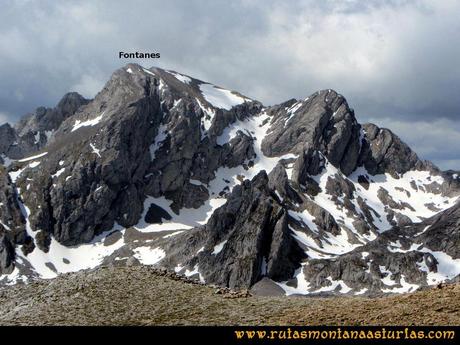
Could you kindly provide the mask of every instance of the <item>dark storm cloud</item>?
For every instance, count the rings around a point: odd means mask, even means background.
[[[51,1],[5,0],[0,15],[0,123],[7,119],[11,121],[40,105],[53,106],[66,91],[75,90],[90,98],[101,88],[114,70],[129,61],[118,59],[118,51],[160,51],[161,59],[157,61],[138,61],[147,66],[156,65],[178,71],[237,90],[266,104],[278,103],[293,97],[300,98],[324,88],[335,88],[348,99],[360,121],[372,121],[389,127],[415,148],[422,157],[433,160],[444,168],[459,167],[460,156],[456,152],[460,130],[456,123],[459,119],[460,69],[460,46],[458,41],[460,5],[457,1],[335,1],[198,1]],[[429,135],[413,135],[411,128],[431,131]]]

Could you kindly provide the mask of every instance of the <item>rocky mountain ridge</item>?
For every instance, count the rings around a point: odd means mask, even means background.
[[[100,93],[90,102],[73,93],[65,96],[55,109],[39,110],[24,119],[14,128],[8,125],[0,127],[0,150],[3,164],[0,171],[0,283],[9,284],[104,265],[140,264],[155,265],[210,283],[236,288],[248,288],[262,280],[279,288],[287,294],[331,293],[336,294],[371,294],[377,292],[406,292],[456,278],[460,273],[458,202],[460,181],[454,172],[442,172],[432,164],[422,160],[392,132],[372,124],[360,125],[344,97],[332,90],[322,90],[303,100],[292,100],[269,108],[247,97],[176,72],[129,64],[115,72]],[[22,138],[39,136],[36,144]]]

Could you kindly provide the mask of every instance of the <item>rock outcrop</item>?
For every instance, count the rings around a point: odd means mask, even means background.
[[[292,276],[296,269],[300,267],[299,262],[305,255],[291,235],[288,226],[288,213],[269,186],[269,178],[263,170],[252,181],[246,180],[240,185],[235,186],[227,199],[226,204],[215,211],[205,226],[177,236],[174,241],[166,249],[168,256],[164,263],[179,272],[184,271],[189,267],[198,271],[204,280],[232,288],[250,287],[265,276],[275,280],[285,280]]]
[[[25,115],[14,128],[7,124],[0,126],[0,158],[5,164],[5,156],[9,159],[20,159],[41,149],[49,142],[55,132],[65,119],[73,115],[83,106],[90,102],[77,93],[72,92],[65,95],[54,108],[39,107],[32,113]]]

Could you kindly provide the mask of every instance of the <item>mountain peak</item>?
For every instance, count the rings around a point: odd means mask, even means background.
[[[287,294],[376,294],[384,292],[405,292],[451,279],[460,274],[457,253],[448,249],[458,245],[455,227],[448,227],[449,236],[439,231],[443,224],[455,224],[458,212],[446,211],[458,202],[460,182],[456,174],[443,174],[417,158],[416,154],[394,134],[371,124],[360,125],[344,97],[333,90],[321,90],[302,100],[293,100],[270,107],[237,93],[174,71],[129,64],[117,70],[93,100],[88,101],[76,94],[67,94],[55,109],[41,108],[19,126],[22,136],[9,126],[0,126],[0,153],[3,164],[0,170],[0,282],[8,284],[108,264],[140,264],[157,265],[211,284],[249,288],[259,281],[271,281]],[[52,127],[52,137],[43,139],[42,131]],[[435,244],[438,234],[443,238],[440,246]],[[408,259],[401,260],[401,253],[408,253]]]
[[[275,156],[288,153],[302,154],[312,148],[322,151],[334,165],[339,166],[347,176],[356,168],[361,144],[360,126],[357,121],[345,98],[332,90],[321,90],[302,100],[292,101],[282,106],[275,106],[271,112],[272,118],[272,126],[262,145],[264,153],[269,156]]]
[[[364,139],[362,147],[361,162],[371,174],[379,174],[387,172],[395,176],[397,176],[413,169],[424,170],[430,170],[434,171],[439,170],[431,163],[424,162],[418,158],[417,154],[395,134],[387,128],[379,128],[376,124],[367,123],[363,125]]]
[[[67,92],[61,99],[57,105],[56,108],[58,108],[61,112],[62,113],[66,115],[70,114],[71,115],[75,113],[78,109],[80,107],[85,104],[89,103],[90,100],[87,99],[83,97],[83,96],[76,92]]]

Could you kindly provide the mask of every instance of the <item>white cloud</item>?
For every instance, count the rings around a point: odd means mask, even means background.
[[[71,87],[69,91],[75,91],[87,98],[93,98],[101,90],[104,85],[106,81],[91,75],[84,74],[76,84]]]
[[[167,5],[158,1],[135,1],[136,5],[101,0],[96,2],[57,3],[53,1],[12,3],[9,17],[0,18],[0,56],[3,62],[0,69],[29,69],[34,71],[26,76],[43,84],[39,77],[50,79],[50,89],[55,83],[61,90],[80,83],[83,75],[102,71],[106,79],[114,69],[127,61],[118,59],[118,50],[159,50],[162,54],[160,61],[145,61],[146,65],[157,63],[239,90],[268,104],[280,102],[292,97],[303,97],[321,88],[333,88],[357,102],[353,104],[358,111],[361,103],[383,102],[406,110],[421,111],[443,104],[446,112],[459,107],[452,100],[457,93],[460,81],[460,47],[455,44],[459,28],[460,3],[450,0],[435,2],[427,0],[409,1],[328,1],[257,2],[248,0],[230,4],[220,3],[178,1]]]
[[[453,13],[460,14],[460,3],[451,1],[443,2],[420,1],[425,6],[406,5],[373,7],[363,12],[340,11],[340,6],[330,12],[316,6],[310,1],[295,11],[288,5],[278,5],[268,13],[270,31],[256,43],[261,48],[280,56],[284,63],[281,67],[285,78],[296,85],[307,84],[314,88],[322,87],[335,88],[346,96],[357,96],[381,103],[383,96],[393,107],[410,108],[414,110],[421,110],[440,101],[452,103],[446,96],[453,96],[459,91],[444,87],[454,80],[458,87],[460,76],[460,70],[456,62],[460,57],[460,50],[457,45],[452,44],[456,36],[454,28],[459,28],[458,17]]]

